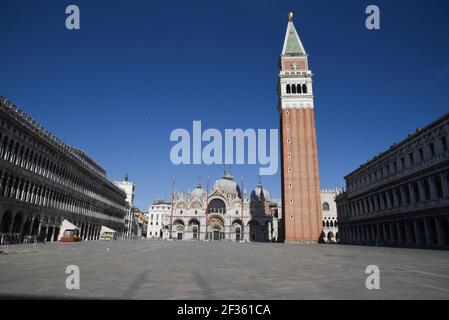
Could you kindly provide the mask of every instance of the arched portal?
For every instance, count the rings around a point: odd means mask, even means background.
[[[0,226],[0,233],[9,233],[11,227],[13,222],[12,213],[13,212],[7,211],[3,214],[3,215]]]
[[[330,231],[327,235],[327,240],[330,244],[331,243],[333,242],[334,235],[332,231]]]
[[[196,219],[191,219],[189,222],[189,227],[190,231],[192,234],[192,240],[199,240],[199,236],[200,222]]]
[[[22,212],[18,212],[15,216],[14,218],[13,225],[11,231],[13,233],[20,233],[21,231],[22,226],[24,218],[24,214]]]
[[[183,240],[184,236],[184,232],[185,228],[184,222],[182,220],[178,219],[179,220],[175,220],[173,224],[173,228],[172,232],[175,232],[176,236],[175,235],[175,239],[179,240]]]
[[[216,198],[214,199],[212,199],[208,206],[208,212],[213,214],[214,213],[225,214],[226,212],[226,206],[223,200]]]
[[[427,221],[428,232],[427,233],[428,240],[427,238],[427,244],[432,245],[438,244],[437,243],[437,234],[436,225],[434,219],[433,220],[432,218]]]
[[[224,239],[224,222],[221,217],[217,216],[213,216],[209,219],[208,224],[208,231],[210,239],[215,241],[219,241],[223,239]]]
[[[260,227],[260,226],[259,222],[253,219],[253,220],[250,221],[249,224],[250,240],[253,241],[258,241],[259,239],[258,235]]]
[[[240,219],[236,219],[238,220],[234,220],[232,224],[232,233],[233,231],[235,241],[239,241],[243,240],[243,224]]]

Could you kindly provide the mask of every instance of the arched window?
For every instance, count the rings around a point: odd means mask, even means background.
[[[304,84],[302,86],[302,91],[305,95],[307,92],[307,86],[308,85]]]
[[[423,187],[424,189],[425,200],[429,201],[430,199],[431,201],[431,196],[430,187],[429,183],[427,179],[424,179]]]
[[[286,89],[286,93],[289,94],[291,93],[291,88],[290,84],[287,84]]]
[[[438,198],[442,198],[443,197],[443,193],[442,184],[441,180],[439,176],[435,176],[434,180],[435,186],[436,195]]]
[[[324,202],[322,206],[323,211],[329,211],[330,209],[330,207],[328,203],[326,202]]]
[[[292,86],[292,93],[295,94],[297,93],[296,89],[296,85],[294,83]]]
[[[301,94],[302,90],[301,92],[301,86],[299,83],[297,86],[297,93],[300,94]]]
[[[329,221],[326,221],[326,227],[329,227]]]

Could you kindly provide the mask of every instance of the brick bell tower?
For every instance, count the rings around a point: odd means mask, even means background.
[[[320,182],[319,177],[313,93],[312,86],[312,74],[308,66],[308,57],[292,21],[293,13],[289,13],[288,23],[282,53],[280,59],[280,67],[278,88],[281,136],[282,176],[282,202],[284,222],[284,242],[295,242],[314,243],[319,241],[322,233],[322,218],[320,194]]]

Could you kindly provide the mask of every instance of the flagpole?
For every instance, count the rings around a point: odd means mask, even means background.
[[[244,223],[243,219],[244,205],[244,180],[242,176],[241,180],[241,184],[242,186],[241,195],[242,199],[241,200],[241,213],[242,233],[242,238],[244,237]],[[243,240],[241,239],[240,239],[241,242]]]
[[[175,190],[175,177],[173,177],[172,192],[171,210],[170,221],[170,234],[169,239],[172,239],[173,217],[174,204]]]
[[[206,227],[205,234],[205,240],[208,240],[208,205],[209,187],[209,177],[207,177],[206,190],[206,213],[205,211],[206,220],[205,229]]]

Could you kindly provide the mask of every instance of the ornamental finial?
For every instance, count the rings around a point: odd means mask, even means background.
[[[293,16],[293,12],[289,12],[288,15],[288,20],[291,21],[292,21]]]

